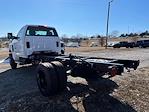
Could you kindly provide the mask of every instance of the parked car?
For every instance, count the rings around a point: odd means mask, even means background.
[[[108,47],[112,47],[116,44],[120,42],[108,42],[108,46],[107,44]]]
[[[68,42],[66,46],[69,47],[77,47],[78,48],[79,47],[79,43],[75,42],[69,42],[69,44]]]
[[[128,42],[128,43],[127,47],[129,48],[133,48],[137,45],[136,44],[135,42]]]
[[[149,47],[149,40],[139,40],[138,42],[137,40],[136,47],[144,48]]]
[[[98,43],[93,42],[88,46],[93,47],[98,47]]]
[[[124,41],[122,42],[120,42],[114,45],[113,44],[113,48],[114,48],[127,47],[128,46],[128,42]]]
[[[118,43],[114,45],[113,44],[113,48],[118,48],[122,47],[131,48],[135,47],[135,42],[131,42],[123,41]]]

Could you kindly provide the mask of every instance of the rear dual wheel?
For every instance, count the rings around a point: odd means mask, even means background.
[[[33,67],[34,66],[39,64],[41,62],[38,60],[36,60],[32,62]]]
[[[64,89],[65,89],[65,88],[67,84],[67,78],[66,71],[62,63],[61,63],[57,61],[54,61],[50,63],[54,66],[56,73],[59,87],[58,90],[61,91]]]
[[[39,89],[43,96],[47,96],[46,97],[58,94],[60,92],[66,88],[67,78],[66,72],[63,65],[59,62],[55,61],[56,62],[46,63],[42,63],[38,65],[37,70],[37,82]]]

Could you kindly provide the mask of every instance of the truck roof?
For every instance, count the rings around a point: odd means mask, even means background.
[[[53,27],[52,27],[45,25],[25,25],[26,27],[30,27],[28,26],[33,27],[44,27],[56,29]]]

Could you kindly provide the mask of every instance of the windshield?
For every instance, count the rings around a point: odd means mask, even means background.
[[[58,36],[58,35],[55,29],[53,28],[46,27],[42,26],[29,26],[27,29],[26,36]]]

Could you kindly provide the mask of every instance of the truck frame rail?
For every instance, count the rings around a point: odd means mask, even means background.
[[[69,54],[71,55],[52,56],[46,57],[42,57],[42,63],[39,64],[37,68],[37,78],[38,86],[41,92],[44,96],[49,96],[54,95],[57,93],[58,93],[66,87],[67,79],[67,75],[71,75],[75,77],[80,77],[89,78],[94,76],[98,76],[103,77],[101,76],[107,75],[110,77],[112,77],[116,75],[122,75],[122,74],[126,68],[127,71],[131,69],[136,70],[139,65],[140,61],[138,60],[130,60],[114,59],[106,58],[94,57],[76,56]]]

